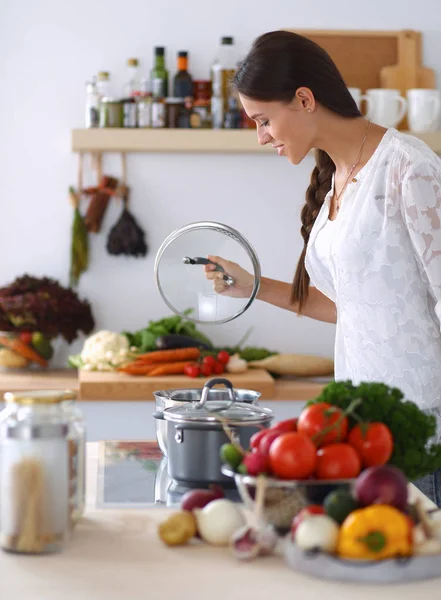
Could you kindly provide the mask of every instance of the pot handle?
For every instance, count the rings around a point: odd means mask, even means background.
[[[165,420],[164,418],[163,411],[155,411],[152,416],[153,416],[153,418],[160,420]]]
[[[223,378],[212,378],[206,382],[203,388],[200,401],[195,405],[199,408],[202,408],[208,399],[209,391],[216,385],[224,385],[228,390],[229,395],[230,399],[230,404],[227,406],[231,406],[232,403],[236,401],[233,385],[229,379]]]

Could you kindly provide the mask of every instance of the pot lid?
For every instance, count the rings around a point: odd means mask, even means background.
[[[273,418],[273,413],[270,409],[262,408],[242,402],[227,403],[223,401],[212,400],[205,405],[199,402],[187,403],[183,405],[164,409],[163,414],[165,420],[172,421],[178,423],[205,423],[222,424],[223,419],[227,419],[229,425],[236,424],[259,424]]]
[[[220,223],[204,221],[190,224],[173,232],[162,244],[157,254],[155,264],[155,276],[158,289],[167,306],[175,313],[196,323],[207,324],[221,324],[231,321],[245,312],[256,297],[260,284],[260,264],[255,250],[239,232],[226,225]],[[252,290],[247,298],[234,298],[229,295],[216,293],[213,288],[213,282],[207,279],[204,268],[210,254],[238,264],[252,275],[254,280]],[[234,291],[234,278],[219,265],[215,263],[218,271],[223,272],[225,283]]]

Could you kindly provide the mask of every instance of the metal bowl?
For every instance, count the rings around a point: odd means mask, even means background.
[[[156,401],[156,411],[162,411],[167,408],[185,404],[190,402],[200,402],[204,388],[191,388],[187,389],[182,389],[159,390],[153,393]],[[165,421],[156,419],[156,438],[160,449],[163,455],[167,457],[167,426]],[[239,389],[233,388],[236,401],[257,405],[261,394],[255,391],[243,389]],[[225,388],[217,388],[209,390],[208,401],[215,400],[229,402],[231,398],[229,390]]]
[[[351,490],[356,479],[324,480],[309,479],[305,480],[284,480],[267,477],[263,513],[268,524],[272,525],[281,533],[285,533],[290,529],[293,519],[301,509],[311,504],[322,504],[326,496],[332,491],[339,489]],[[224,475],[234,478],[240,496],[246,507],[253,511],[255,507],[254,500],[257,482],[257,477],[249,475],[243,475],[233,471],[228,465],[223,465],[221,470]]]

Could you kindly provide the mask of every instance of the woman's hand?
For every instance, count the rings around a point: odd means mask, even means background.
[[[236,263],[228,261],[216,256],[208,256],[207,258],[221,266],[227,274],[233,278],[235,283],[229,287],[223,279],[223,273],[219,271],[215,271],[215,265],[205,265],[204,268],[207,279],[213,280],[213,288],[215,292],[227,296],[237,298],[250,298],[254,284],[254,277],[248,272]]]

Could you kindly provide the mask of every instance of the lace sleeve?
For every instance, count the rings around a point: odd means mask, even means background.
[[[426,161],[410,167],[405,174],[402,187],[402,211],[416,255],[429,283],[431,293],[435,302],[435,311],[441,325],[441,166],[434,161]]]

